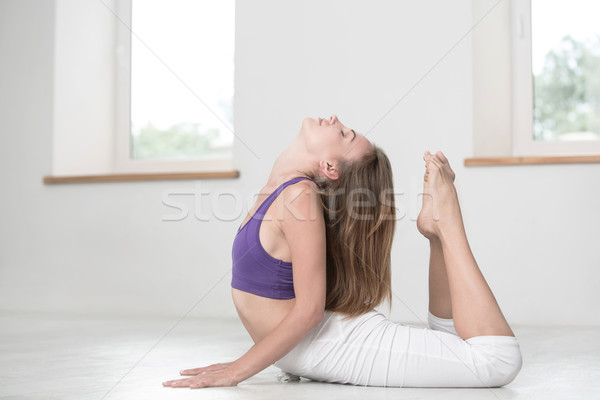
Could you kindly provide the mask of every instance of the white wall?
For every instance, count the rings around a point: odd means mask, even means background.
[[[512,136],[512,78],[511,74],[512,66],[512,50],[511,1],[479,0],[473,2],[473,24],[478,24],[471,34],[472,40],[473,94],[473,157],[496,157],[513,155]]]
[[[52,173],[53,74],[54,1],[2,1],[0,5],[0,309],[119,315],[167,315],[178,318],[193,308],[191,315],[236,315],[230,296],[231,242],[243,215],[232,221],[196,221],[192,216],[180,222],[164,222],[161,218],[174,212],[160,202],[165,191],[194,191],[197,184],[205,191],[232,189],[248,196],[262,186],[275,156],[293,139],[304,116],[325,116],[335,112],[346,124],[366,133],[402,98],[400,102],[367,136],[387,150],[394,166],[396,189],[407,194],[398,198],[408,214],[399,222],[393,252],[393,319],[412,321],[426,316],[428,244],[416,231],[410,199],[415,195],[423,172],[423,149],[444,149],[457,171],[457,184],[472,249],[510,322],[539,323],[600,324],[596,307],[600,299],[600,250],[596,244],[600,225],[598,180],[600,165],[572,165],[463,168],[461,160],[472,155],[472,63],[470,35],[457,45],[430,73],[426,74],[472,26],[472,1],[326,1],[282,2],[273,0],[237,2],[235,131],[259,158],[238,141],[234,152],[241,177],[237,180],[142,182],[43,186],[42,176]],[[192,195],[178,197],[192,208]],[[223,213],[232,205],[222,203]]]
[[[115,128],[115,100],[116,58],[115,43],[116,23],[115,18],[101,1],[55,0],[54,17],[54,65],[53,114],[53,158],[52,175],[77,175],[110,173],[113,169],[113,154],[116,147],[111,134]],[[110,0],[105,3],[114,9],[115,0]]]

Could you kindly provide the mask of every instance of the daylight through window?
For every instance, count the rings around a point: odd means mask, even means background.
[[[598,23],[600,14],[600,2],[589,0],[531,0],[532,30],[532,60],[534,97],[533,130],[534,141],[573,140],[600,140],[600,24]]]
[[[233,139],[234,43],[234,0],[132,0],[132,29],[135,34],[131,39],[131,105],[130,158],[137,160],[182,160],[222,158],[231,158]]]

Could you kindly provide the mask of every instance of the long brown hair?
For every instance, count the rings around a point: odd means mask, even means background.
[[[357,161],[340,160],[338,168],[338,179],[332,180],[321,177],[315,177],[324,211],[326,226],[327,248],[327,273],[326,310],[347,314],[346,318],[362,315],[387,299],[390,311],[392,295],[391,286],[391,248],[395,229],[396,211],[394,200],[392,169],[388,158],[381,148],[373,144],[372,150]]]

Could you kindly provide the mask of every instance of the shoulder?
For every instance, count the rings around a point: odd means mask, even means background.
[[[282,193],[283,219],[284,224],[296,224],[303,221],[305,226],[308,221],[319,222],[323,217],[323,208],[321,203],[317,185],[313,181],[307,180],[302,180],[285,188]]]
[[[317,184],[310,180],[302,180],[297,182],[286,187],[285,190],[288,194],[288,196],[291,194],[295,194],[295,195],[312,193],[317,194]]]
[[[313,181],[307,180],[302,180],[285,188],[283,192],[283,198],[286,204],[304,205],[315,204],[320,204],[318,189],[317,185]]]

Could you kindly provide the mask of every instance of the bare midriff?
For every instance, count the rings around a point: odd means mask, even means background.
[[[240,319],[255,343],[259,342],[273,330],[285,317],[295,304],[295,298],[287,299],[278,299],[263,297],[231,287],[232,298]],[[260,241],[264,249],[273,257],[284,260],[291,260],[290,252],[277,216],[277,209],[280,205],[281,197],[277,197],[265,214],[259,232]],[[240,226],[241,228],[247,223],[258,204],[262,203],[268,195],[260,195],[256,204]],[[275,188],[264,187],[260,193],[271,193]]]
[[[273,299],[260,296],[233,288],[231,288],[233,301],[240,319],[255,343],[259,342],[275,328],[285,317],[289,313],[295,302],[295,298],[289,299]]]

